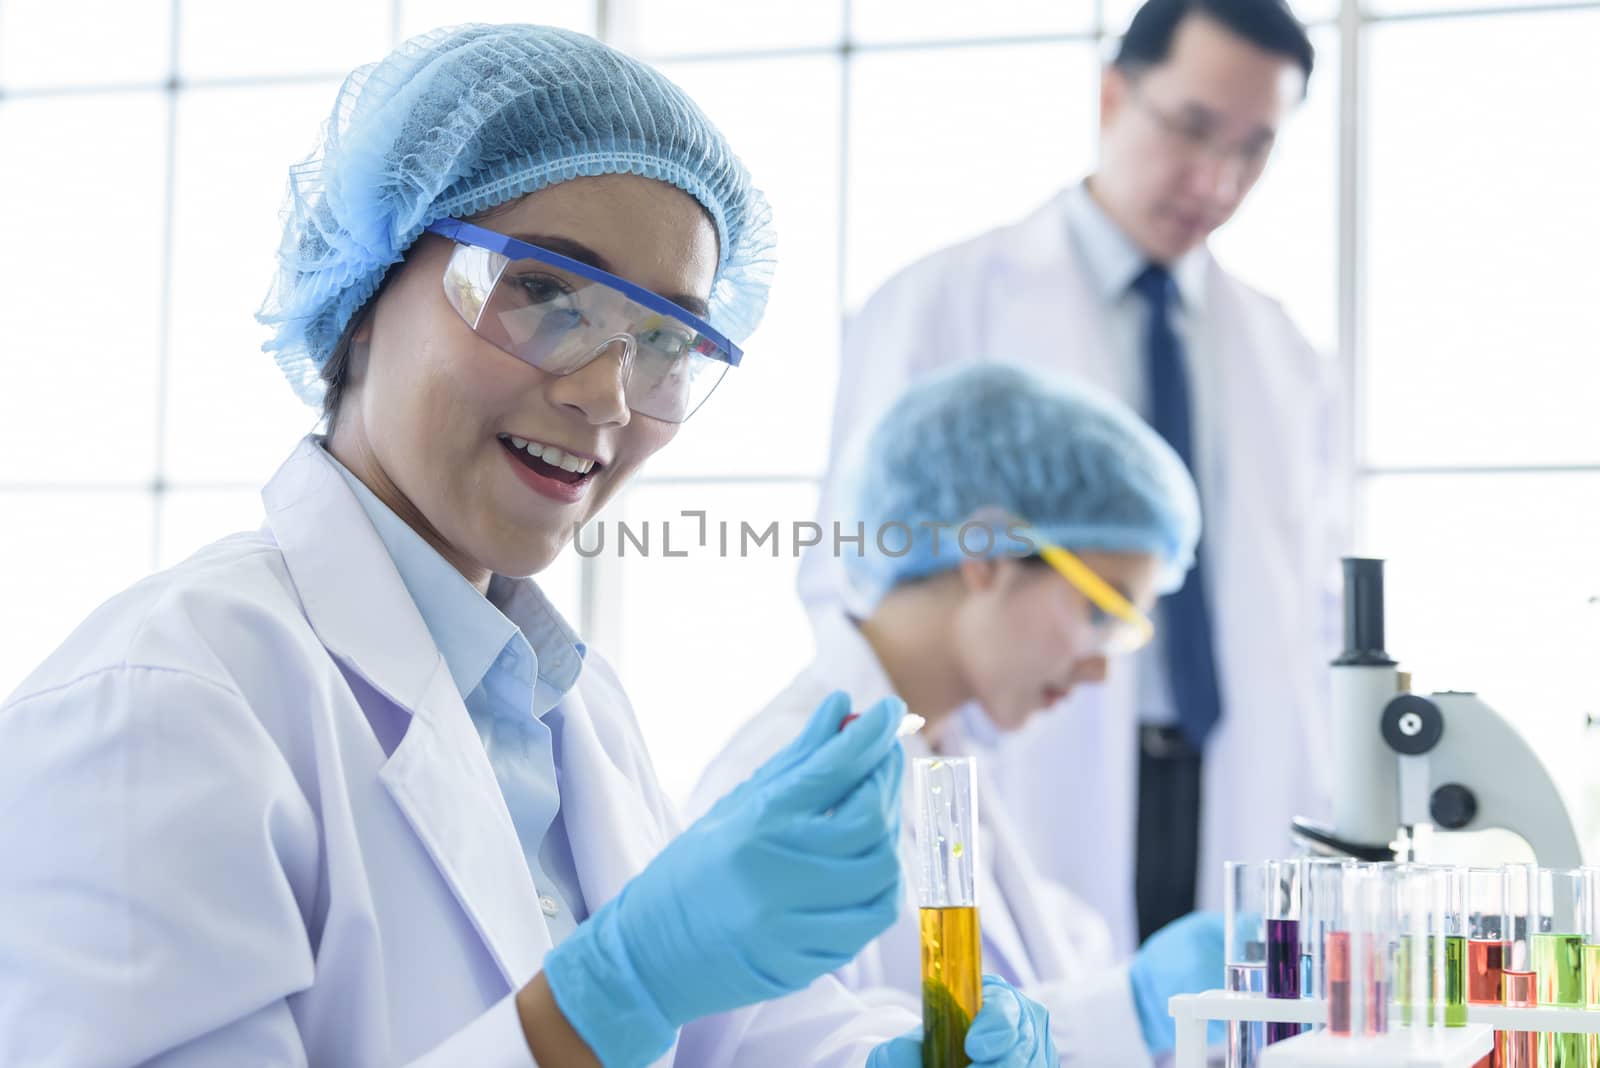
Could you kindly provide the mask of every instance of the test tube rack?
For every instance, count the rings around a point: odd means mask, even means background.
[[[1438,1029],[1425,1040],[1400,1027],[1386,1036],[1367,1039],[1334,1036],[1322,1031],[1304,1033],[1266,1047],[1258,1060],[1259,1068],[1470,1068],[1491,1049],[1494,1030],[1600,1034],[1600,1011],[1551,1007],[1517,1008],[1469,1003],[1467,1027]],[[1176,1021],[1175,1068],[1207,1068],[1207,1025],[1208,1021],[1322,1024],[1326,1019],[1326,1002],[1317,998],[1273,999],[1262,994],[1215,990],[1197,994],[1176,995],[1169,1000],[1169,1011]]]

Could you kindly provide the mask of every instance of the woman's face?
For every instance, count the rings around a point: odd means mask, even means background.
[[[349,381],[330,443],[335,455],[480,588],[492,572],[521,577],[541,571],[646,459],[673,438],[678,426],[631,412],[624,401],[620,345],[614,345],[582,369],[562,378],[534,368],[479,337],[447,302],[442,279],[454,243],[427,233],[413,247],[355,335]],[[475,221],[488,228],[590,263],[701,313],[712,287],[718,251],[715,229],[699,203],[673,186],[636,176],[600,176],[571,180],[510,203]],[[587,475],[552,478],[510,442],[513,437],[595,462]]]
[[[956,615],[957,654],[966,683],[995,726],[1006,731],[1019,729],[1034,713],[1057,704],[1080,683],[1104,680],[1108,661],[1093,623],[1093,609],[1086,597],[1050,566],[1011,558],[991,560],[969,559],[961,565],[966,594]],[[1153,555],[1136,553],[1085,552],[1077,554],[1088,566],[1145,612],[1154,600],[1159,561]]]

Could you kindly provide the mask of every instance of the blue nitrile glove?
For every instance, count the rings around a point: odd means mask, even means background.
[[[1050,1031],[1048,1011],[997,976],[985,975],[983,981],[982,1004],[967,1033],[964,1048],[974,1068],[1058,1068],[1059,1060]],[[893,1040],[874,1049],[865,1068],[922,1068],[922,1034],[917,1032]]]
[[[1174,995],[1222,988],[1224,981],[1224,921],[1219,913],[1194,912],[1173,921],[1152,934],[1138,950],[1129,969],[1132,991],[1144,1038],[1153,1057],[1173,1050],[1176,1043],[1176,1024],[1169,1012],[1168,1001]],[[1214,1043],[1223,1041],[1224,1025],[1214,1020],[1208,1028],[1208,1039]]]
[[[901,891],[897,850],[904,753],[894,734],[906,710],[899,698],[884,699],[840,731],[850,709],[847,696],[836,692],[819,705],[801,735],[670,843],[646,868],[545,958],[544,972],[560,1010],[605,1066],[648,1064],[668,1048],[678,1028],[695,1018],[788,994],[843,965],[895,922]]]

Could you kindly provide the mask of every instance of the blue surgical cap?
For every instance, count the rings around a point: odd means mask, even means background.
[[[722,136],[682,91],[653,69],[579,33],[546,27],[469,25],[414,37],[380,62],[355,70],[342,85],[318,149],[290,171],[277,280],[256,318],[275,330],[266,345],[303,401],[317,405],[325,389],[318,375],[348,324],[427,225],[442,218],[468,216],[574,177],[631,173],[671,183],[698,200],[714,222],[721,250],[707,319],[736,342],[749,337],[763,313],[773,268],[770,208]]]
[[[964,554],[995,556],[1025,552],[1028,542],[1006,535],[1003,521],[985,538],[975,529],[963,545],[958,528],[992,509],[1022,521],[1041,537],[1072,550],[1149,553],[1161,562],[1160,591],[1175,590],[1192,564],[1200,530],[1200,509],[1195,485],[1180,457],[1147,424],[1117,400],[1082,384],[1040,377],[1016,367],[985,363],[942,374],[908,389],[852,451],[846,474],[846,536],[864,526],[862,548],[842,542],[839,554],[854,594],[870,606],[897,584],[958,566]]]

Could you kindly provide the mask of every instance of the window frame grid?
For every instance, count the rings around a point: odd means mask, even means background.
[[[1368,353],[1364,337],[1365,178],[1367,78],[1363,63],[1367,28],[1384,24],[1515,17],[1600,10],[1600,0],[1558,0],[1530,5],[1466,6],[1381,14],[1365,11],[1358,0],[1342,0],[1336,17],[1309,22],[1308,27],[1336,27],[1340,47],[1338,143],[1337,354],[1348,401],[1346,437],[1353,463],[1352,500],[1356,532],[1366,527],[1362,510],[1371,479],[1402,476],[1492,475],[1510,477],[1551,474],[1591,475],[1600,473],[1600,463],[1417,465],[1373,463],[1366,451],[1364,397]],[[291,85],[342,78],[344,71],[220,78],[184,78],[178,70],[184,2],[172,0],[166,77],[163,81],[0,89],[0,102],[46,97],[164,91],[166,101],[160,301],[158,313],[154,475],[147,483],[0,482],[0,493],[145,491],[151,498],[150,564],[159,567],[163,506],[171,491],[255,491],[252,481],[171,482],[167,475],[166,428],[171,357],[172,271],[175,246],[177,119],[181,94],[198,89]],[[863,54],[1062,43],[1091,43],[1101,55],[1117,34],[1105,21],[1104,0],[1092,0],[1092,28],[1086,31],[859,43],[851,39],[852,0],[843,0],[840,38],[834,44],[705,52],[639,52],[650,62],[705,63],[830,55],[839,60],[840,82],[837,265],[838,307],[847,316],[846,269],[851,246],[848,212],[850,122],[854,58]],[[580,631],[595,640],[608,633],[607,619],[617,619],[626,591],[601,557],[579,561]],[[819,484],[821,475],[752,472],[733,475],[701,474],[641,475],[635,480],[640,486],[676,484]],[[594,0],[596,30],[603,41],[617,42],[630,0]],[[390,0],[390,46],[399,44],[405,0]]]

